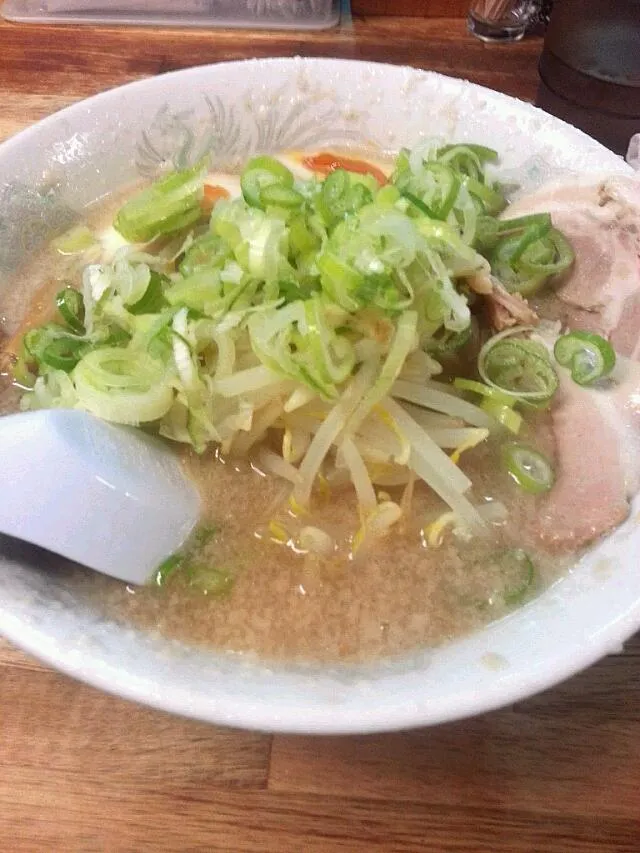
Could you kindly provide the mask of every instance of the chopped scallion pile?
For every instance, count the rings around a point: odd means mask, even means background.
[[[598,334],[578,330],[562,336],[555,343],[554,352],[555,358],[561,366],[570,368],[573,380],[580,385],[590,385],[608,376],[615,366],[616,360],[615,351],[609,342]]]

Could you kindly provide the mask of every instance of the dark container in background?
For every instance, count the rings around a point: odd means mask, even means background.
[[[580,128],[619,154],[626,153],[631,136],[640,132],[640,0],[555,0],[539,65],[540,81],[536,103],[540,107]]]

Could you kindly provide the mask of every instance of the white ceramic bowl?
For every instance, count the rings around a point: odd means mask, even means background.
[[[67,226],[79,208],[142,175],[152,177],[167,160],[183,167],[211,149],[220,166],[242,160],[255,151],[345,144],[393,150],[432,135],[484,143],[500,150],[504,172],[517,176],[525,190],[553,177],[629,169],[622,161],[580,132],[526,104],[463,81],[401,67],[331,60],[283,59],[222,64],[168,74],[113,90],[61,111],[0,146],[0,274],[3,278],[40,239]],[[441,648],[364,666],[266,666],[236,655],[197,650],[103,621],[68,581],[65,573],[29,564],[23,548],[0,541],[0,629],[11,641],[70,674],[111,692],[163,709],[213,722],[265,730],[323,733],[377,731],[437,723],[497,708],[552,685],[618,648],[640,625],[640,533],[637,502],[627,523],[581,560],[577,568],[537,599],[497,624]]]

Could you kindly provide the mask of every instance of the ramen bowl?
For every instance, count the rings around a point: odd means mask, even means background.
[[[0,540],[0,630],[10,641],[66,673],[105,690],[157,708],[214,723],[270,731],[318,733],[362,733],[435,724],[495,709],[549,687],[614,651],[640,626],[640,502],[634,501],[628,521],[581,557],[575,566],[537,598],[481,630],[440,646],[369,663],[313,664],[262,661],[251,656],[189,646],[107,618],[62,561],[8,540]],[[74,105],[29,128],[0,146],[0,303],[16,302],[9,289],[13,275],[45,242],[77,221],[86,206],[142,178],[153,179],[169,166],[186,167],[209,155],[216,169],[232,168],[257,152],[336,147],[389,153],[434,136],[499,148],[502,175],[526,192],[553,178],[630,171],[623,161],[581,132],[527,104],[464,81],[402,67],[324,59],[276,59],[228,63],[186,70],[127,85]]]

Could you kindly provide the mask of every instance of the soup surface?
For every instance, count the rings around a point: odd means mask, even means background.
[[[264,470],[260,454],[282,438],[274,432],[245,459],[210,446],[200,455],[190,449],[177,449],[203,497],[203,529],[189,556],[190,571],[177,570],[142,588],[135,588],[80,570],[77,582],[109,617],[184,641],[265,657],[310,660],[364,660],[441,643],[505,615],[553,582],[571,563],[586,541],[575,539],[574,548],[556,547],[557,538],[540,536],[540,517],[550,517],[548,494],[531,495],[518,486],[501,461],[505,434],[500,431],[464,453],[462,468],[474,485],[468,497],[487,511],[487,531],[481,536],[452,535],[450,525],[434,526],[448,508],[423,482],[375,486],[377,498],[412,509],[383,536],[359,549],[353,545],[362,520],[352,484],[335,481],[315,490],[312,517],[308,522],[332,539],[331,553],[302,548],[293,532],[305,523],[304,514],[286,503],[291,483]],[[67,280],[78,276],[78,258],[63,257],[48,247],[29,269],[24,269],[3,298],[4,366],[0,380],[0,412],[15,411],[20,396],[12,382],[8,354],[15,352],[17,337],[50,317],[53,296]],[[528,413],[517,441],[540,452],[553,464],[560,463],[552,410]],[[445,365],[444,378],[470,372],[478,347],[472,342]],[[117,205],[87,216],[90,226],[98,232],[111,222]],[[537,302],[538,313],[557,317],[557,296],[551,295]],[[507,515],[491,512],[491,506],[507,506]],[[594,523],[591,539],[602,532]],[[27,294],[34,300],[25,312]]]

